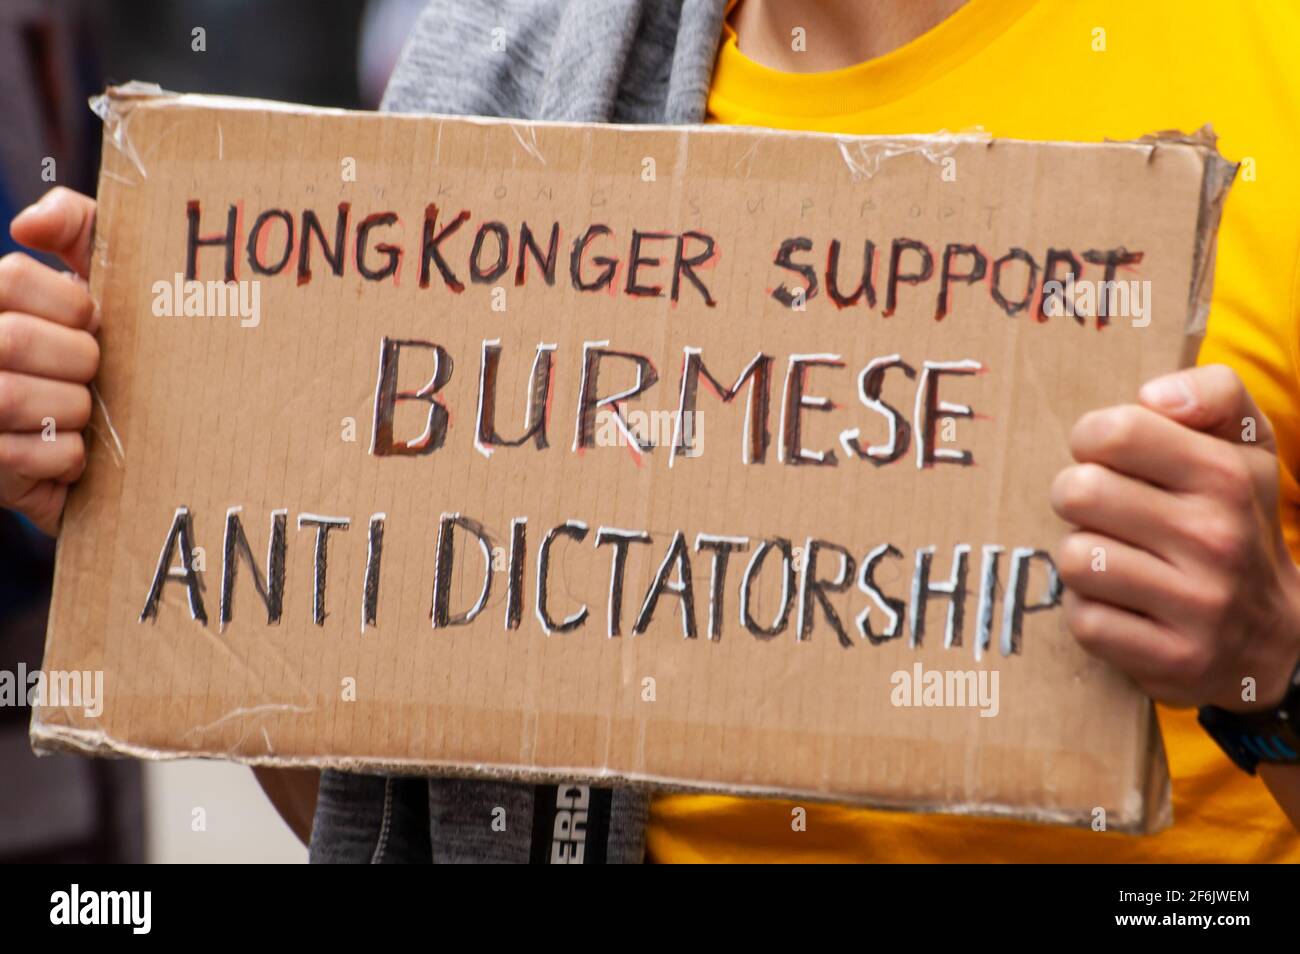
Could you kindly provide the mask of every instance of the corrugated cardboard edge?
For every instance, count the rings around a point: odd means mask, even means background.
[[[246,765],[290,769],[330,769],[348,772],[398,776],[436,776],[477,778],[535,784],[557,784],[578,781],[599,785],[635,788],[658,792],[725,795],[851,805],[881,810],[991,818],[1090,828],[1095,820],[1092,812],[1056,811],[990,803],[926,803],[876,797],[853,797],[780,787],[735,784],[717,785],[629,773],[558,768],[546,769],[512,765],[479,765],[451,762],[379,759],[335,756],[295,757],[234,755],[222,752],[173,752],[125,743],[95,731],[37,724],[33,719],[32,740],[39,754],[60,753],[161,762],[191,759],[220,760]],[[1148,834],[1168,826],[1168,772],[1152,773],[1164,777],[1163,798],[1148,804],[1148,811],[1107,821],[1107,830],[1128,834]],[[1154,736],[1160,757],[1157,764],[1164,768],[1163,749],[1158,731]]]
[[[549,769],[515,766],[334,756],[297,757],[237,755],[218,751],[164,751],[111,738],[102,732],[46,723],[38,706],[33,712],[29,738],[38,755],[56,752],[157,761],[193,758],[226,760],[253,766],[330,769],[403,775],[440,775],[507,779],[525,782],[554,782],[581,779],[601,784],[701,793],[722,793],[858,804],[881,809],[1018,819],[1090,828],[1095,820],[1091,812],[1046,810],[986,803],[920,803],[882,798],[854,798],[765,786],[719,785],[608,771]],[[1206,326],[1212,291],[1216,238],[1225,198],[1238,166],[1219,155],[1213,130],[1208,125],[1193,133],[1163,131],[1136,139],[1109,142],[1149,148],[1152,158],[1162,145],[1193,147],[1201,156],[1204,170],[1187,315],[1184,364],[1193,363]],[[349,110],[309,107],[273,101],[168,92],[153,84],[134,82],[110,88],[91,100],[91,108],[105,123],[104,144],[121,150],[144,178],[148,175],[129,137],[129,116],[138,107],[175,104],[202,107],[335,115],[351,115]],[[870,177],[884,160],[907,155],[937,162],[959,143],[980,142],[991,148],[999,141],[979,132],[888,137],[857,137],[762,128],[751,130],[764,136],[822,137],[835,144],[854,177]],[[1134,777],[1144,780],[1140,790],[1133,790],[1135,805],[1124,804],[1119,818],[1108,819],[1109,830],[1142,834],[1156,832],[1172,824],[1169,771],[1154,707],[1149,707],[1143,748]],[[544,162],[534,143],[517,134],[519,129],[557,125],[599,126],[604,124],[391,114],[393,118],[444,119],[513,127],[522,147]],[[695,132],[725,133],[738,129],[733,126],[688,127]],[[629,128],[682,132],[682,126],[637,125]],[[1075,143],[1084,149],[1097,143]]]

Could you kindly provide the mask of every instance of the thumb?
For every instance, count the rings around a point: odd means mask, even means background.
[[[1207,365],[1180,371],[1151,380],[1139,389],[1139,400],[1144,406],[1188,427],[1233,443],[1252,443],[1273,452],[1277,449],[1270,422],[1250,396],[1238,375],[1226,365]]]
[[[58,256],[71,270],[84,279],[89,277],[91,249],[93,240],[96,204],[94,199],[63,187],[55,187],[36,203],[20,212],[11,222],[10,232],[14,240],[30,248]]]

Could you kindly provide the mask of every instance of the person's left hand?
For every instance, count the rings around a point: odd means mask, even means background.
[[[1084,649],[1116,665],[1157,701],[1180,706],[1211,704],[1238,710],[1278,704],[1300,656],[1300,575],[1283,541],[1278,516],[1279,474],[1273,430],[1234,372],[1220,364],[1183,371],[1150,381],[1139,391],[1140,404],[1113,407],[1085,414],[1074,427],[1069,442],[1077,464],[1060,471],[1051,489],[1052,508],[1076,529],[1062,539],[1055,557],[1065,586],[1064,608],[1069,628]]]

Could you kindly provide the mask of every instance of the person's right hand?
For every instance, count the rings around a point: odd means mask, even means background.
[[[74,274],[64,274],[20,252],[0,257],[0,505],[22,512],[45,533],[56,534],[70,483],[77,481],[84,467],[85,447],[81,431],[90,420],[92,401],[89,386],[99,364],[99,348],[94,336],[101,318],[86,284],[91,254],[95,200],[58,186],[13,219],[10,230],[14,241],[37,250],[57,255]]]

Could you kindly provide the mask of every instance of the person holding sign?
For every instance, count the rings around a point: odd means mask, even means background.
[[[592,845],[551,831],[576,832],[572,818],[603,813],[604,860],[1091,860],[1115,862],[1300,860],[1300,758],[1279,727],[1300,708],[1294,677],[1300,653],[1300,483],[1300,411],[1294,275],[1300,255],[1300,188],[1286,172],[1290,131],[1300,122],[1300,76],[1285,67],[1300,38],[1300,15],[1277,6],[1162,0],[1081,4],[1052,0],[898,0],[616,2],[594,18],[559,0],[520,10],[440,0],[421,19],[385,98],[387,110],[606,122],[724,123],[857,134],[894,134],[980,127],[996,137],[1100,141],[1213,122],[1226,155],[1243,160],[1243,187],[1231,196],[1222,223],[1213,308],[1200,366],[1149,382],[1126,402],[1085,415],[1069,434],[1075,464],[1060,473],[1045,499],[1072,528],[1057,550],[1070,628],[1082,646],[1125,672],[1158,702],[1172,767],[1176,823],[1160,835],[1138,838],[1096,830],[1058,830],[1017,822],[902,814],[715,796],[660,796],[648,805],[581,786],[538,787],[471,781],[416,783],[325,772],[318,791],[315,773],[259,772],[273,800],[320,860],[579,860]],[[82,283],[18,255],[0,262],[0,498],[54,534],[69,484],[80,474],[96,362],[97,311]],[[84,279],[95,216],[93,201],[58,189],[13,222],[15,240],[58,256]],[[486,833],[493,805],[534,805],[546,838]]]

